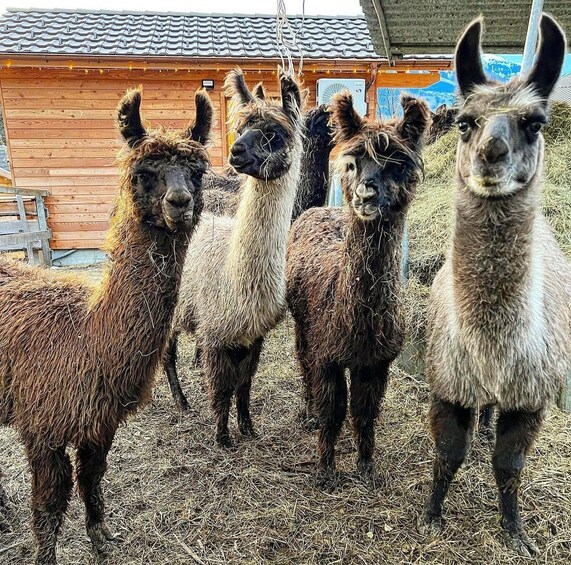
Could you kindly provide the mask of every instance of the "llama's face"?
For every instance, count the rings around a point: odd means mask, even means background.
[[[289,172],[293,157],[293,147],[300,130],[300,112],[301,98],[298,86],[290,77],[281,74],[280,81],[283,103],[279,105],[266,99],[263,89],[259,86],[255,88],[253,95],[247,88],[241,70],[230,72],[226,80],[226,91],[233,95],[237,109],[235,114],[237,137],[230,151],[229,163],[237,172],[264,180],[274,180]]]
[[[195,98],[197,111],[195,123],[184,132],[154,131],[148,132],[144,129],[140,115],[140,91],[132,91],[126,95],[119,105],[119,128],[129,148],[125,159],[127,184],[131,191],[132,200],[138,216],[145,224],[170,231],[186,231],[195,225],[202,209],[202,178],[209,165],[209,158],[205,149],[210,131],[212,120],[212,106],[206,93],[198,91]]]
[[[457,158],[457,173],[460,180],[469,190],[481,197],[506,197],[527,186],[541,171],[543,152],[543,138],[540,132],[547,119],[547,100],[559,76],[565,53],[566,40],[562,30],[551,17],[543,15],[541,23],[541,41],[534,66],[526,80],[514,79],[509,84],[501,85],[487,80],[482,67],[480,54],[481,20],[477,20],[469,26],[459,42],[456,51],[456,69],[459,87],[464,100],[456,120],[460,134]]]
[[[484,197],[507,196],[526,186],[541,169],[543,150],[543,138],[540,132],[547,119],[546,109],[539,99],[531,92],[525,90],[505,93],[506,87],[477,87],[472,97],[467,100],[457,118],[457,124],[460,136],[457,158],[457,172],[463,183],[473,192]]]
[[[333,109],[337,130],[336,138],[340,145],[341,153],[337,161],[337,169],[340,174],[345,199],[359,219],[366,221],[389,216],[406,208],[412,199],[422,171],[422,164],[420,156],[421,139],[429,121],[429,110],[425,102],[409,97],[402,98],[404,116],[402,120],[393,120],[386,123],[364,119],[357,115],[352,106],[350,94],[345,93],[334,97]]]

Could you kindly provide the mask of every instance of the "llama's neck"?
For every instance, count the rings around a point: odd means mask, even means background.
[[[302,143],[298,143],[292,156],[292,164],[288,172],[278,179],[266,181],[247,176],[242,193],[230,242],[228,259],[226,266],[228,277],[235,282],[238,289],[243,289],[245,284],[248,288],[248,293],[271,292],[277,282],[283,282],[285,274],[285,255],[287,235],[290,225],[296,190],[299,178],[299,161]]]
[[[320,138],[313,138],[308,136],[304,140],[300,168],[298,188],[295,201],[294,214],[294,219],[298,217],[302,212],[312,207],[324,206],[325,202],[329,178],[329,158],[331,150],[331,144],[325,140]]]
[[[115,222],[108,235],[109,259],[101,283],[95,291],[90,305],[88,325],[92,339],[97,340],[93,353],[100,356],[100,365],[108,368],[102,374],[112,375],[116,382],[110,384],[120,404],[129,412],[147,399],[153,382],[154,373],[161,358],[170,330],[173,312],[177,299],[183,264],[189,237],[188,233],[182,233],[177,237],[169,236],[162,230],[142,224],[132,215],[127,213]]]
[[[534,250],[538,242],[536,226],[540,210],[539,196],[540,180],[538,174],[527,187],[506,198],[489,199],[478,197],[461,185],[457,192],[452,248],[452,257],[455,303],[461,315],[467,320],[474,317],[477,312],[489,314],[501,323],[502,318],[511,319],[517,306],[527,303],[538,276],[537,263]],[[472,319],[473,323],[480,324],[481,320]],[[485,325],[492,323],[488,316]]]
[[[375,312],[391,309],[400,287],[402,248],[406,210],[400,211],[392,216],[366,221],[359,219],[353,210],[348,210],[350,220],[347,228],[344,244],[344,257],[345,263],[340,281],[343,288],[341,294],[351,307],[356,307]]]

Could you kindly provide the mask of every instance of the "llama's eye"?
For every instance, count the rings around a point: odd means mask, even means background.
[[[149,184],[155,180],[157,175],[153,172],[149,170],[141,170],[136,172],[136,175],[139,181],[143,184]]]
[[[457,123],[457,125],[458,129],[461,134],[464,134],[468,132],[470,128],[470,123],[466,120],[462,120]]]
[[[194,170],[191,176],[191,177],[194,182],[199,183],[201,182],[204,174],[204,171],[200,170],[196,170],[195,172]]]
[[[346,166],[346,170],[349,171],[354,171],[355,169],[355,164],[352,162],[348,162]]]
[[[533,135],[538,135],[542,128],[544,124],[541,122],[537,121],[533,121],[526,125],[526,128],[529,133]]]

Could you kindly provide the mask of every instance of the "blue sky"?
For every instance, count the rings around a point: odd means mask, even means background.
[[[435,110],[439,105],[444,104],[450,105],[454,103],[456,87],[455,74],[452,70],[440,72],[441,80],[428,87],[420,89],[406,89],[406,91],[414,95],[423,97],[428,103],[431,109]],[[487,75],[497,80],[508,81],[520,71],[522,55],[484,55],[484,64]],[[401,111],[398,102],[398,97],[402,89],[394,88],[379,88],[377,93],[378,103],[378,112],[385,117],[389,117],[396,111]],[[571,74],[571,55],[567,55],[562,73],[562,75]]]

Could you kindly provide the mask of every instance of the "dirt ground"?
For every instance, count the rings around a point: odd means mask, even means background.
[[[192,405],[189,414],[177,414],[163,375],[159,374],[153,402],[119,431],[109,458],[109,469],[104,480],[109,526],[124,539],[114,547],[104,563],[117,564],[321,563],[454,564],[462,563],[500,565],[528,562],[560,565],[571,563],[571,416],[552,409],[540,438],[529,457],[524,475],[521,498],[524,521],[543,553],[537,559],[523,560],[505,547],[499,535],[497,501],[490,461],[491,449],[477,441],[451,489],[445,513],[447,524],[441,537],[425,537],[416,531],[415,523],[428,492],[431,474],[432,448],[426,425],[428,390],[421,376],[413,377],[395,368],[376,431],[377,488],[369,489],[354,476],[355,446],[348,424],[344,427],[338,445],[338,466],[341,473],[340,487],[332,493],[319,492],[313,485],[316,439],[299,428],[296,415],[300,407],[300,381],[294,358],[292,322],[288,319],[272,332],[267,341],[253,388],[252,413],[260,438],[246,441],[238,436],[234,413],[230,425],[238,447],[227,452],[214,445],[213,420],[206,396],[206,387],[198,370],[192,368],[194,344],[191,338],[182,338],[179,364],[182,384]],[[0,444],[4,484],[16,507],[16,516],[9,530],[0,532],[0,564],[30,564],[33,554],[33,542],[29,527],[29,476],[23,451],[14,431],[0,428]],[[95,563],[84,529],[83,508],[75,495],[57,547],[60,565]]]

